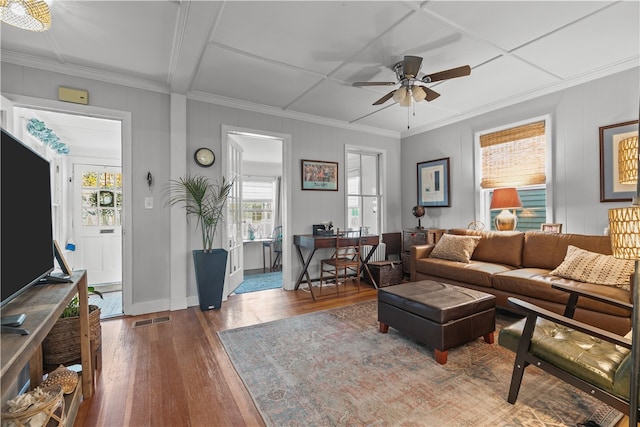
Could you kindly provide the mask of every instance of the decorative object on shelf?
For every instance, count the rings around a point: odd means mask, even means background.
[[[60,366],[48,374],[47,378],[42,382],[40,386],[43,387],[55,386],[57,385],[61,387],[64,394],[72,393],[75,389],[78,383],[78,373],[67,368],[63,365]]]
[[[332,162],[312,160],[303,160],[301,162],[301,190],[308,190],[338,191],[338,162]]]
[[[449,157],[440,159],[422,162],[417,164],[417,178],[418,200],[418,205],[426,207],[450,207],[450,189],[449,182],[450,178],[449,167]]]
[[[7,402],[8,411],[2,413],[2,427],[28,427],[43,426],[62,427],[66,424],[65,405],[62,388],[58,385],[49,387],[38,387]]]
[[[543,223],[545,224],[541,224],[541,231],[557,233],[561,233],[562,231],[562,224],[554,223]]]
[[[214,164],[215,160],[215,155],[212,150],[203,147],[196,150],[194,154],[194,158],[196,162],[199,166],[205,167],[209,167]]]
[[[51,129],[47,128],[44,122],[34,118],[30,118],[26,126],[28,132],[42,141],[46,145],[59,154],[65,155],[69,153],[69,147],[64,143],[60,139]]]
[[[419,205],[417,205],[412,208],[412,213],[418,220],[418,224],[417,229],[423,229],[422,225],[421,224],[421,218],[425,216],[426,211],[424,207]]]
[[[36,32],[42,32],[48,30],[51,26],[51,14],[47,3],[42,0],[4,0],[0,2],[0,20],[18,28]]]
[[[226,270],[228,252],[222,248],[213,248],[215,233],[225,213],[225,204],[235,180],[226,180],[224,176],[220,185],[204,176],[197,175],[182,177],[176,180],[170,180],[164,190],[165,204],[171,207],[176,206],[184,208],[187,216],[194,215],[197,221],[195,226],[201,230],[202,244],[203,249],[192,251],[194,262],[200,309],[204,311],[214,308],[221,308]]]
[[[612,202],[631,201],[636,189],[634,176],[637,176],[637,154],[638,120],[599,127],[600,169],[600,202]],[[634,159],[634,151],[636,154]]]
[[[491,201],[490,210],[502,210],[495,218],[495,226],[497,231],[508,231],[515,230],[517,226],[517,217],[515,213],[515,209],[523,207],[516,188],[500,188],[494,190]],[[510,208],[514,210],[514,213],[509,212]]]

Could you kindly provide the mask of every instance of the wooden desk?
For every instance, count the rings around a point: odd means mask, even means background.
[[[80,302],[80,332],[81,338],[82,384],[77,385],[81,388],[84,399],[89,399],[94,393],[93,372],[93,365],[90,353],[88,295],[86,270],[72,272],[71,279],[73,283],[52,284],[32,286],[1,309],[4,316],[26,313],[26,319],[21,327],[29,331],[29,335],[1,334],[1,344],[2,350],[0,354],[1,368],[2,404],[6,403],[5,399],[14,397],[3,395],[9,389],[12,383],[28,362],[30,367],[31,388],[35,388],[41,381],[43,373],[41,344],[70,300],[78,293]]]
[[[303,235],[294,235],[294,243],[299,260],[304,267],[298,276],[294,289],[297,290],[305,276],[313,299],[315,299],[312,287],[312,281],[317,281],[320,279],[311,279],[307,270],[310,263],[317,249],[331,248],[335,249],[336,243],[336,236],[325,236],[309,234]],[[379,236],[375,235],[362,236],[362,244],[372,246],[371,250],[367,253],[365,257],[362,261],[360,272],[365,271],[376,289],[377,285],[366,264],[379,244]],[[309,250],[309,252],[306,259],[303,257],[302,248]]]

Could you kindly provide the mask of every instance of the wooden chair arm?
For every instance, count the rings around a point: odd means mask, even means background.
[[[569,327],[573,329],[615,344],[631,350],[631,340],[603,329],[587,324],[542,308],[514,297],[507,297],[510,304],[527,313],[528,322],[531,316],[540,317],[559,324]]]

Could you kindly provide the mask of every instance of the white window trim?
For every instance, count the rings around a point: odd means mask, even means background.
[[[550,114],[539,116],[493,128],[475,132],[473,149],[475,170],[474,176],[475,182],[475,221],[479,221],[485,224],[485,230],[489,230],[491,223],[489,207],[490,205],[490,195],[494,189],[485,189],[480,186],[482,175],[482,162],[480,144],[480,137],[483,135],[544,120],[545,122],[545,136],[546,148],[545,169],[546,181],[544,185],[524,186],[519,188],[545,188],[547,201],[546,204],[546,216],[547,222],[554,223],[553,210],[554,197],[553,196],[553,170],[552,163],[553,159],[552,146],[552,119]]]
[[[387,150],[349,144],[345,144],[344,153],[344,158],[341,177],[343,183],[344,193],[343,223],[348,224],[348,216],[346,206],[348,206],[348,172],[347,168],[349,152],[355,152],[362,154],[379,155],[379,184],[379,199],[380,197],[379,210],[380,210],[378,227],[380,236],[385,232],[385,219],[387,208],[385,198],[387,182],[386,178],[387,164]]]

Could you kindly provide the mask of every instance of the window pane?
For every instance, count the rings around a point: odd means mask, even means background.
[[[361,194],[366,195],[378,195],[378,172],[377,168],[378,160],[376,155],[361,155],[361,178],[362,182],[361,189]]]
[[[368,228],[369,234],[379,234],[378,225],[377,198],[373,197],[364,197],[362,201],[362,226]]]
[[[518,219],[517,224],[517,230],[521,231],[534,230],[540,230],[541,224],[546,223],[546,191],[543,187],[539,189],[518,189],[518,193],[522,203],[523,207],[515,211]],[[500,212],[498,209],[491,212],[491,230],[495,230],[495,218]]]

